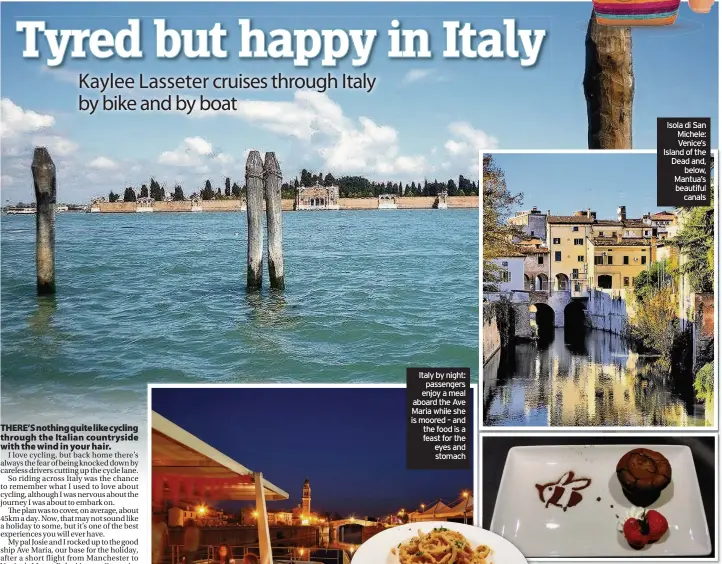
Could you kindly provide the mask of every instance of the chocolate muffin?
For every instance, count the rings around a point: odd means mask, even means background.
[[[671,482],[672,472],[669,461],[661,453],[645,448],[637,448],[626,453],[618,462],[616,472],[624,493],[628,500],[636,506],[647,507],[654,503],[659,497],[661,493]]]

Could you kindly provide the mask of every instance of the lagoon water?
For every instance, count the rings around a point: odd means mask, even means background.
[[[35,216],[3,216],[1,281],[3,413],[7,421],[25,420],[29,409],[53,419],[53,412],[89,415],[144,413],[146,383],[366,382],[404,382],[407,366],[444,366],[471,367],[474,380],[478,375],[478,210],[378,210],[362,211],[284,213],[286,292],[277,296],[265,289],[259,296],[245,293],[246,218],[244,213],[112,214],[61,213],[57,215],[56,270],[58,290],[56,298],[38,298],[35,293]]]

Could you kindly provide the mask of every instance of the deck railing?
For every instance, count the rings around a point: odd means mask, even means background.
[[[271,547],[274,564],[299,563],[311,562],[321,564],[349,564],[350,558],[344,550],[333,548],[312,547],[308,548],[284,547]],[[169,551],[169,558],[163,560],[164,564],[208,564],[212,563],[217,546],[211,545],[204,545],[200,546],[192,563],[183,561],[183,545],[171,545]],[[237,562],[241,562],[246,554],[253,554],[258,555],[260,551],[257,546],[231,545],[232,556]]]

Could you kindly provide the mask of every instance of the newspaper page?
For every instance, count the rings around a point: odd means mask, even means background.
[[[717,152],[719,147],[719,6],[712,0],[662,0],[361,2],[45,2],[1,1],[0,166],[0,562],[203,564],[515,564],[548,561],[719,561],[718,262]]]

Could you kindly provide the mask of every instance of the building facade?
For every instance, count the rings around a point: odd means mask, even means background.
[[[588,247],[589,279],[592,286],[601,289],[626,290],[632,290],[635,278],[642,272],[650,268],[651,264],[656,261],[656,252],[657,246],[655,238],[624,238],[619,234],[616,238],[608,238],[594,237],[590,239]]]
[[[548,216],[547,225],[547,236],[550,255],[550,290],[565,291],[586,286],[588,269],[587,258],[587,241],[592,235],[593,231],[592,227],[596,219],[596,214],[589,209],[585,212],[577,212],[571,216]]]
[[[319,515],[311,511],[311,492],[310,481],[306,478],[302,489],[301,504],[290,510],[284,510],[268,512],[268,521],[270,525],[304,526],[316,524],[321,522]],[[240,520],[242,525],[247,526],[255,526],[257,520],[258,514],[254,507],[247,507],[241,510]]]
[[[526,244],[520,245],[520,251],[524,256],[524,289],[531,291],[549,291],[550,267],[550,250],[540,243],[536,244]]]
[[[509,293],[516,291],[521,291],[525,289],[524,280],[524,272],[525,256],[520,253],[519,255],[494,259],[490,261],[497,266],[493,276],[499,280],[488,277],[490,279],[484,282],[485,288],[493,288],[492,292]]]
[[[297,188],[294,206],[294,210],[336,210],[340,209],[339,202],[339,186],[323,186],[318,183],[311,187],[302,187]]]
[[[547,234],[547,221],[548,213],[544,214],[536,206],[529,210],[518,212],[508,220],[509,223],[520,227],[527,237],[538,238],[546,242]]]

